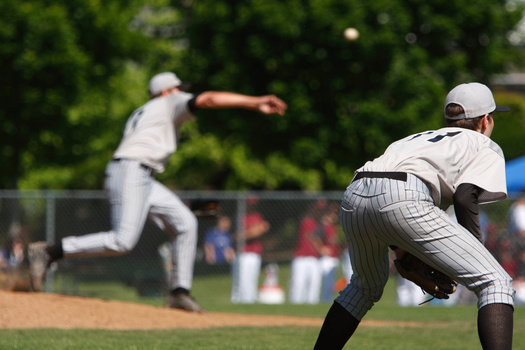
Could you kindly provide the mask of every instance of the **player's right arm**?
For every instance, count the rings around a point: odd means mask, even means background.
[[[190,102],[190,107],[205,109],[216,109],[239,108],[250,110],[257,111],[263,114],[273,114],[284,115],[287,106],[285,102],[273,95],[259,96],[251,96],[228,92],[207,91],[197,95]]]
[[[482,234],[479,219],[479,195],[482,189],[475,185],[468,183],[460,184],[453,196],[454,209],[458,223],[468,230],[471,233],[479,240],[483,243]]]

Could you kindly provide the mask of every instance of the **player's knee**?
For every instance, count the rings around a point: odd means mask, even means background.
[[[127,235],[122,234],[115,236],[113,247],[114,245],[114,250],[115,254],[120,255],[126,254],[130,252],[136,245],[138,240],[123,239],[123,237],[127,237]]]
[[[196,217],[193,213],[189,212],[189,214],[185,216],[185,217],[181,225],[177,229],[178,231],[182,233],[197,234],[198,222],[197,218]]]
[[[136,245],[129,242],[121,241],[117,241],[115,253],[121,255],[129,253],[134,247]]]
[[[104,254],[117,255],[122,255],[130,252],[134,248],[137,243],[141,233],[138,234],[132,231],[128,231],[122,229],[118,231],[111,231],[104,235],[103,238]]]
[[[514,305],[514,298],[516,293],[512,285],[512,280],[508,275],[506,277],[483,284],[480,289],[476,291],[478,298],[478,308],[494,303],[501,303],[505,304]]]
[[[369,288],[358,288],[350,283],[342,290],[336,300],[340,304],[354,317],[359,320],[374,306],[374,304],[380,300],[382,296],[384,288],[383,287]]]

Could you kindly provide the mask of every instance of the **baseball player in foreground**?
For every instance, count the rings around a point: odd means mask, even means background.
[[[460,84],[448,93],[445,103],[446,127],[438,130],[421,132],[392,143],[381,157],[368,162],[358,170],[344,194],[340,209],[340,220],[348,242],[350,257],[354,273],[349,283],[335,300],[326,317],[314,349],[342,349],[364,316],[381,297],[389,274],[388,247],[393,248],[398,259],[408,252],[473,291],[478,299],[478,333],[483,349],[512,349],[514,291],[510,277],[482,243],[477,204],[506,199],[505,163],[502,149],[489,138],[494,126],[494,112],[510,111],[509,107],[497,106],[490,90],[483,83]],[[450,204],[454,205],[457,222],[448,216],[442,209]]]
[[[49,246],[44,242],[31,243],[29,247],[30,271],[33,289],[38,292],[42,289],[46,271],[52,262],[64,258],[121,255],[132,250],[140,238],[146,219],[150,219],[172,237],[172,246],[173,268],[170,280],[170,291],[166,303],[168,307],[203,313],[203,308],[190,296],[197,240],[197,219],[190,209],[170,190],[154,179],[156,174],[163,172],[170,156],[176,151],[182,124],[195,119],[194,112],[200,109],[240,108],[259,112],[263,114],[284,114],[287,106],[282,100],[272,95],[258,97],[226,92],[209,91],[198,94],[194,94],[183,91],[187,88],[174,73],[165,72],[155,75],[149,82],[150,100],[131,114],[125,126],[123,137],[106,169],[104,185],[111,208],[111,231],[63,238],[58,244]]]

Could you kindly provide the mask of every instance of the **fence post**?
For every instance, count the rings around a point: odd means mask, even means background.
[[[237,231],[236,229],[237,253],[237,257],[239,257],[240,253],[244,251],[245,239],[245,235],[244,218],[246,214],[246,203],[245,196],[241,195],[237,197],[237,202],[236,221],[236,225]]]
[[[51,245],[55,244],[56,210],[56,198],[51,191],[45,191],[46,205],[46,242]],[[53,268],[49,268],[46,275],[45,288],[46,293],[52,293],[54,290],[54,272]]]

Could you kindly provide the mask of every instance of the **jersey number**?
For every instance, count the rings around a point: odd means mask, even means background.
[[[129,132],[134,130],[138,123],[138,122],[144,111],[142,108],[137,110],[131,115],[128,122],[126,125],[124,132],[125,133]]]
[[[441,140],[446,137],[452,137],[457,135],[461,133],[461,131],[456,131],[458,132],[448,132],[444,135],[438,135],[432,138],[427,140],[427,141],[435,143]],[[434,132],[426,132],[428,133],[418,134],[416,135],[409,140],[409,141],[426,134],[430,134]]]

